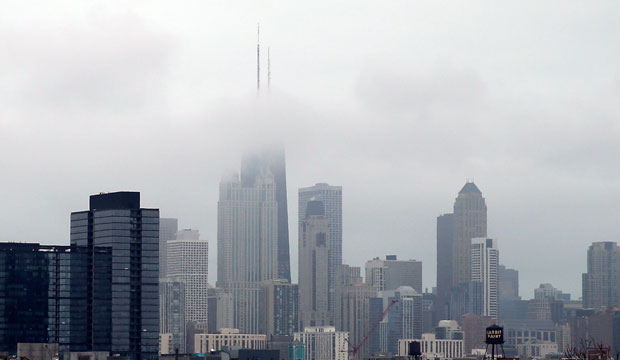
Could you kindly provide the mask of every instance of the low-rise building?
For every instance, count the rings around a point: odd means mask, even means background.
[[[558,348],[557,343],[549,341],[543,341],[539,342],[538,341],[531,343],[525,343],[519,344],[515,346],[518,354],[520,358],[535,359],[545,358],[547,355],[556,354],[558,353]]]
[[[409,344],[413,342],[420,342],[420,347],[421,355],[423,359],[450,359],[463,357],[464,351],[463,340],[441,339],[437,339],[434,334],[428,333],[422,334],[422,339],[399,339],[398,344],[398,352],[399,356],[408,356]]]
[[[266,348],[266,334],[241,334],[238,329],[221,328],[219,333],[215,334],[196,334],[194,348],[197,353],[205,353],[213,351],[219,351],[226,347],[233,347],[258,350]]]

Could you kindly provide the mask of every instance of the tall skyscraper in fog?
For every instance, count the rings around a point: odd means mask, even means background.
[[[136,360],[145,359],[156,359],[158,355],[159,331],[159,294],[158,290],[159,234],[159,210],[140,208],[140,192],[117,192],[90,196],[90,210],[71,213],[71,246],[102,247],[110,247],[112,252],[111,315],[112,336],[110,352],[126,356]],[[100,271],[93,263],[93,273]]]
[[[285,156],[284,150],[280,148],[275,149],[265,149],[248,154],[243,158],[240,177],[244,187],[251,188],[255,186],[257,179],[267,172],[272,174],[275,185],[275,200],[277,204],[277,254],[278,278],[291,282],[288,218],[286,177]]]
[[[200,235],[198,230],[184,229],[176,233],[176,239],[167,242],[167,252],[168,278],[177,281],[182,282],[185,286],[185,318],[187,322],[191,322],[200,329],[207,330],[208,312],[208,241],[200,239]]]
[[[313,200],[306,203],[305,218],[301,221],[299,231],[299,292],[301,328],[312,326],[326,326],[333,325],[333,315],[329,308],[329,275],[327,271],[330,257],[330,229],[325,212],[325,208],[322,201]]]
[[[481,315],[498,318],[499,312],[499,252],[496,239],[482,238],[473,238],[471,248],[471,281],[475,283],[480,283],[481,297]]]
[[[166,261],[167,257],[167,241],[175,239],[176,234],[178,230],[178,219],[174,218],[160,218],[159,237],[159,277],[164,279],[167,275],[167,263]]]
[[[582,281],[583,303],[585,308],[599,309],[604,306],[610,308],[616,306],[620,306],[620,248],[616,242],[594,242],[589,248],[587,254],[587,273],[582,274]]]
[[[453,243],[452,282],[454,287],[470,281],[471,273],[470,255],[471,253],[471,239],[478,237],[487,237],[487,209],[486,204],[481,192],[473,182],[467,182],[460,191],[455,201],[453,218],[454,234]]]
[[[378,291],[394,290],[402,286],[409,286],[415,289],[417,292],[422,293],[422,262],[414,260],[398,260],[396,255],[387,255],[385,260],[377,258],[366,262],[365,270],[366,278],[366,283],[377,288]]]
[[[329,276],[329,307],[330,311],[334,311],[335,297],[335,280],[336,270],[342,263],[342,186],[331,186],[326,183],[319,183],[314,186],[299,189],[299,206],[298,211],[300,224],[306,217],[307,203],[312,200],[322,201],[325,209],[325,216],[329,225],[330,257],[328,272]]]
[[[259,333],[260,282],[279,278],[278,255],[278,205],[276,197],[276,184],[272,172],[267,168],[257,168],[254,180],[243,182],[239,176],[233,175],[221,181],[218,208],[218,273],[217,286],[232,295],[233,303],[234,327],[245,333]]]

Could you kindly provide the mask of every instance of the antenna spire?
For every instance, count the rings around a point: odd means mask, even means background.
[[[260,23],[257,23],[257,94],[261,93],[260,92]]]

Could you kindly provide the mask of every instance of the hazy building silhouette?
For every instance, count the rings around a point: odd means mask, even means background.
[[[274,336],[286,335],[291,336],[299,330],[299,286],[296,284],[291,284],[284,279],[270,280],[262,282],[260,299],[261,305],[261,325],[260,332],[267,335],[269,340]]]
[[[470,262],[471,248],[471,238],[487,237],[487,208],[481,192],[473,182],[467,182],[460,191],[455,201],[454,208],[453,222],[454,228],[453,253],[452,280],[453,286],[469,282],[471,278],[471,266]]]
[[[620,249],[616,242],[594,242],[589,248],[587,254],[587,272],[582,275],[583,304],[585,308],[589,308],[598,309],[602,307],[607,307],[620,306]]]
[[[499,252],[496,239],[484,238],[473,238],[471,248],[471,282],[482,283],[482,307],[480,315],[492,317],[497,319],[499,315]]]
[[[284,149],[277,148],[275,149],[265,149],[247,154],[242,160],[241,171],[240,175],[243,186],[247,188],[251,188],[256,186],[258,178],[262,178],[266,172],[270,172],[273,177],[275,185],[275,200],[277,204],[277,278],[284,279],[291,283],[288,217],[286,177],[285,154]]]
[[[335,298],[335,277],[336,271],[342,263],[342,186],[332,186],[326,183],[318,183],[314,186],[299,189],[299,197],[298,218],[300,223],[306,216],[307,203],[312,200],[322,201],[324,205],[325,213],[329,226],[330,252],[330,258],[328,271],[329,277],[329,307],[330,311],[334,311]]]
[[[519,272],[516,270],[507,268],[503,265],[499,265],[499,296],[500,300],[516,300],[520,299],[519,292]]]
[[[396,255],[387,255],[385,260],[377,258],[366,262],[365,271],[366,279],[366,283],[377,288],[380,291],[397,289],[402,286],[409,286],[415,289],[418,293],[422,293],[422,262],[414,260],[398,260]]]
[[[437,266],[437,292],[436,309],[440,318],[444,319],[448,317],[448,305],[450,297],[450,291],[453,285],[452,277],[453,253],[454,225],[453,223],[454,215],[450,213],[437,217],[437,258],[436,262]]]
[[[191,322],[199,329],[208,330],[208,241],[200,239],[200,235],[198,230],[185,229],[176,233],[176,239],[167,242],[167,250],[168,278],[184,283],[185,289],[185,318],[187,322]]]
[[[233,304],[234,327],[245,333],[259,333],[259,301],[260,285],[262,281],[278,278],[278,205],[276,199],[276,186],[274,177],[269,169],[260,168],[252,183],[244,184],[239,176],[234,175],[221,181],[218,208],[218,276],[217,285],[232,295]],[[246,177],[249,172],[246,168]]]
[[[299,229],[299,270],[300,316],[301,328],[319,326],[326,326],[333,325],[333,315],[329,307],[329,275],[328,271],[330,258],[330,229],[326,215],[323,201],[309,201],[306,205],[305,218],[301,221]]]
[[[111,275],[112,265],[110,248],[97,248],[89,249],[85,247],[51,246],[20,243],[0,243],[0,252],[0,351],[16,356],[18,343],[56,343],[61,351],[91,351],[95,349],[108,352],[110,345],[111,326],[109,322],[110,318]],[[90,271],[90,265],[94,262],[98,270],[94,277]],[[93,303],[97,306],[97,314],[93,314]]]
[[[140,192],[116,192],[90,196],[90,210],[71,213],[71,245],[93,248],[99,246],[110,247],[112,252],[111,319],[112,332],[110,352],[135,359],[154,359],[158,357],[159,339],[159,293],[158,289],[159,275],[159,209],[140,208]],[[100,270],[94,267],[93,276]],[[100,315],[95,309],[95,317]]]
[[[175,239],[176,234],[178,230],[178,219],[172,218],[160,218],[159,237],[159,277],[164,279],[167,275],[167,241]]]
[[[298,332],[294,334],[294,340],[304,345],[304,352],[303,359],[311,360],[347,360],[349,356],[346,350],[348,349],[346,341],[350,337],[347,332],[336,331],[333,326],[327,326],[323,327],[306,327],[303,332]]]

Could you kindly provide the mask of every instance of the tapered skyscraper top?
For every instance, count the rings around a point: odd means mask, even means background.
[[[470,263],[471,243],[471,238],[483,237],[487,237],[487,209],[485,201],[479,188],[472,182],[467,182],[460,191],[455,201],[453,224],[454,228],[453,249],[452,278],[454,285],[470,282],[471,267]]]

